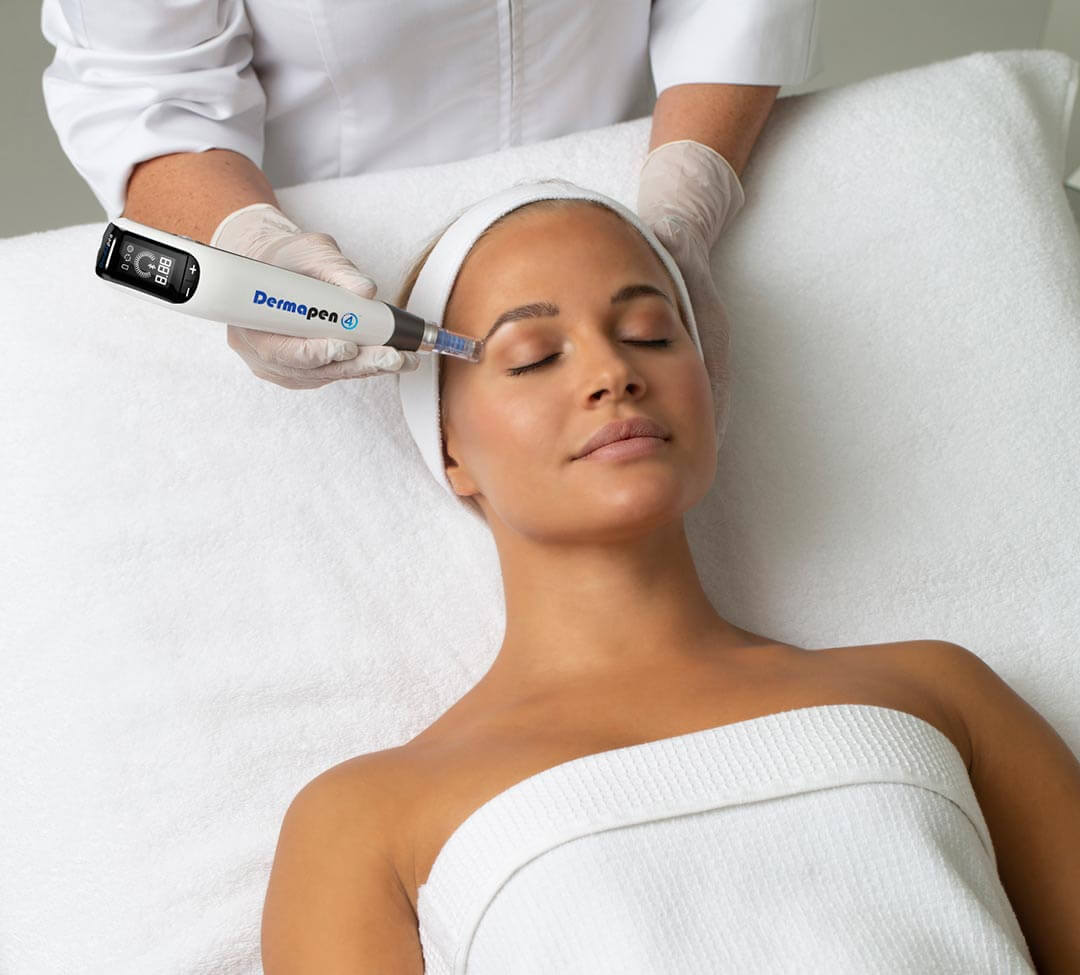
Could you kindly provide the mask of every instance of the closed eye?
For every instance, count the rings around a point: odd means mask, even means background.
[[[559,353],[554,354],[542,360],[525,366],[513,368],[507,371],[509,374],[515,376],[541,367],[558,357]],[[666,346],[670,345],[672,340],[668,339],[660,339],[656,340],[627,340],[629,344],[649,346]]]

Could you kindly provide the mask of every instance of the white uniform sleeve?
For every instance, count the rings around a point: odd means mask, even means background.
[[[819,0],[653,0],[650,21],[649,53],[657,94],[674,85],[689,83],[718,83],[759,85],[792,85],[802,83],[823,70],[817,35]]]
[[[93,191],[111,221],[124,211],[129,177],[136,163],[167,153],[223,148],[240,152],[262,167],[266,96],[252,66],[252,29],[242,0],[43,0],[41,26],[45,38],[57,51],[41,80],[48,117],[68,158]]]

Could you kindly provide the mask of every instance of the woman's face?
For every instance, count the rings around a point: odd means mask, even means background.
[[[612,211],[588,204],[556,209],[525,208],[513,213],[476,244],[462,267],[448,302],[444,327],[467,336],[484,338],[503,313],[527,305],[554,305],[538,317],[517,317],[500,325],[485,342],[483,361],[477,364],[442,357],[446,474],[458,495],[472,495],[497,535],[496,520],[520,533],[543,540],[616,540],[674,520],[699,501],[713,482],[717,460],[712,395],[706,368],[677,312],[676,288],[662,263],[639,233]],[[643,414],[668,428],[671,438],[649,454],[627,459],[575,458],[589,438],[606,423]],[[627,285],[645,284],[662,291],[612,303],[612,296]],[[527,372],[511,372],[540,362]]]

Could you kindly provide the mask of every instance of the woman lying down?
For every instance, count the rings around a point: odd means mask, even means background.
[[[482,363],[429,355],[398,380],[406,420],[434,477],[495,537],[505,594],[506,635],[490,670],[436,722],[402,746],[355,757],[319,775],[299,792],[284,817],[263,912],[262,950],[265,975],[312,973],[549,973],[984,972],[1080,971],[1080,764],[1049,724],[973,653],[951,642],[922,640],[810,650],[739,628],[718,615],[703,590],[687,541],[683,518],[711,488],[728,404],[727,325],[713,322],[708,370],[684,281],[672,257],[631,211],[602,195],[556,179],[511,187],[465,211],[422,255],[395,304],[485,343]]]

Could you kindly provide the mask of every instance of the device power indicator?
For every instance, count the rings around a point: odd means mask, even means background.
[[[124,244],[121,260],[120,270],[130,273],[132,271],[145,281],[151,280],[160,290],[168,287],[176,260],[163,253],[156,254],[148,249],[128,242]]]

